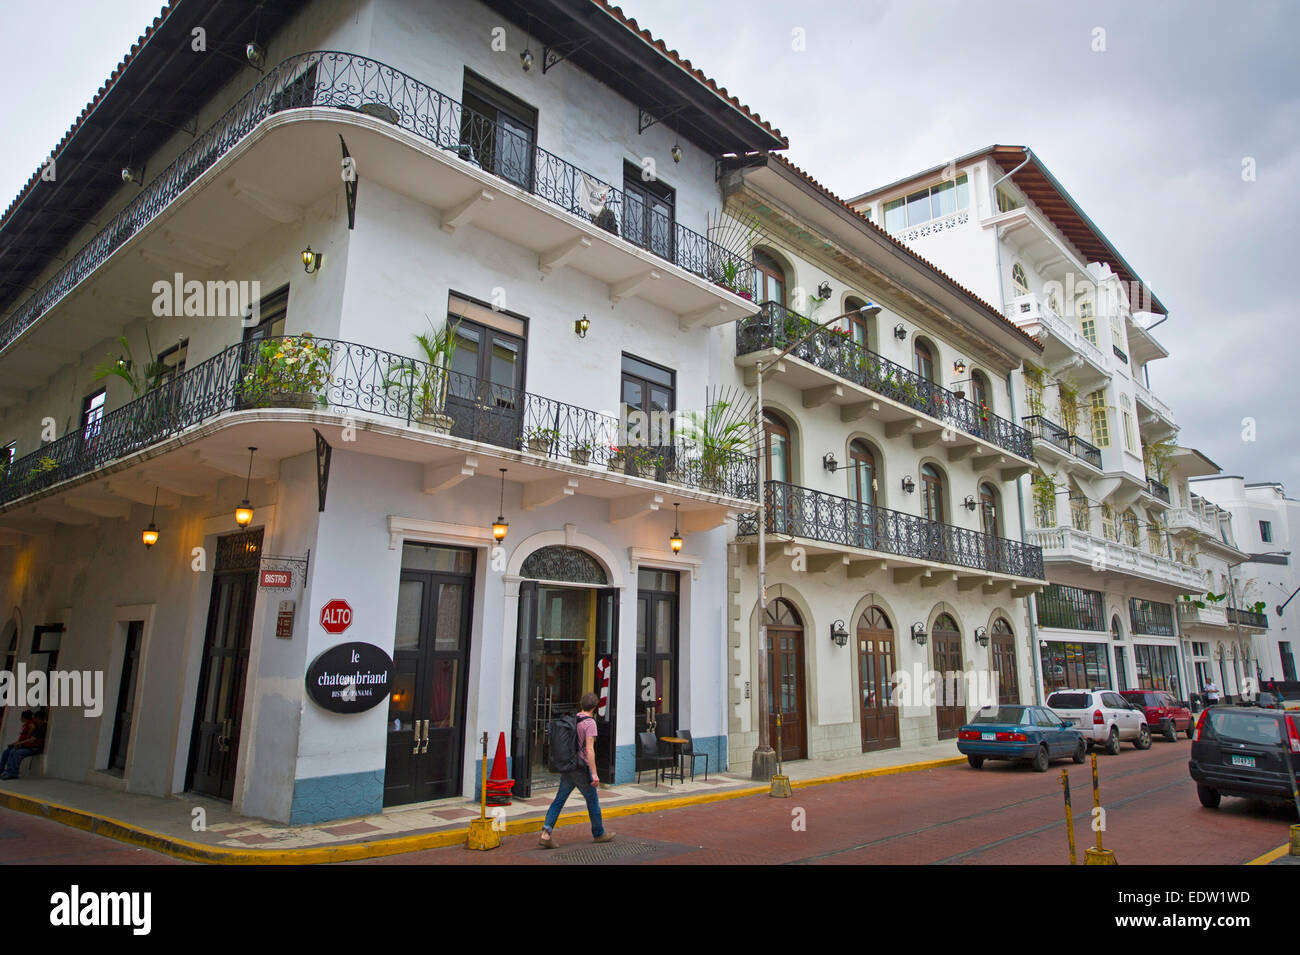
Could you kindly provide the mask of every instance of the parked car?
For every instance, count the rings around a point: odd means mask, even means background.
[[[1207,808],[1217,808],[1223,795],[1284,802],[1293,800],[1293,780],[1300,771],[1300,716],[1289,712],[1253,707],[1218,706],[1208,709],[1200,716],[1191,748],[1188,772],[1196,782],[1199,801]]]
[[[985,760],[1028,760],[1036,771],[1045,772],[1053,758],[1072,757],[1077,764],[1084,762],[1087,748],[1082,732],[1063,721],[1045,707],[1026,705],[989,705],[981,708],[970,722],[959,729],[957,749],[966,756],[971,768],[980,769]]]
[[[1183,701],[1177,700],[1168,692],[1160,690],[1120,690],[1120,696],[1130,703],[1143,709],[1146,720],[1149,727],[1157,727],[1168,741],[1175,742],[1179,732],[1184,732],[1189,740],[1193,735],[1195,723],[1191,711]]]
[[[1055,714],[1078,728],[1090,746],[1104,745],[1109,754],[1119,754],[1121,741],[1131,741],[1137,749],[1149,749],[1151,745],[1150,730],[1143,710],[1126,701],[1118,692],[1108,689],[1081,690],[1071,689],[1052,692],[1045,703]]]

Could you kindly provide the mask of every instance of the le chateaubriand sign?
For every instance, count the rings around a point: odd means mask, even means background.
[[[383,649],[368,643],[353,642],[331,647],[319,655],[311,664],[306,674],[306,690],[311,699],[324,709],[338,713],[359,713],[370,709],[384,700],[391,690],[393,661]]]

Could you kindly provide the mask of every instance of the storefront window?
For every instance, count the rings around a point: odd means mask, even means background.
[[[1172,647],[1134,644],[1138,686],[1143,689],[1151,689],[1166,690],[1177,698],[1182,698],[1181,683],[1179,679],[1176,649]]]
[[[1045,690],[1049,693],[1059,689],[1087,689],[1111,686],[1110,668],[1106,645],[1093,643],[1071,643],[1051,641],[1043,641],[1040,645],[1043,678]]]

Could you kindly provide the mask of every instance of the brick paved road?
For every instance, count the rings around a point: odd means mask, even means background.
[[[757,797],[610,820],[609,826],[620,838],[608,846],[591,846],[586,823],[557,829],[558,850],[538,850],[535,834],[507,837],[500,849],[485,853],[454,849],[433,850],[381,860],[390,864],[514,864],[580,862],[603,856],[609,861],[687,864],[862,863],[1059,864],[1068,862],[1059,769],[1069,769],[1081,863],[1084,844],[1090,844],[1090,767],[1063,760],[1041,775],[1020,765],[988,763],[978,771],[962,766],[800,789],[788,800]],[[1226,798],[1218,812],[1201,808],[1187,770],[1188,741],[1159,743],[1142,753],[1126,746],[1119,756],[1098,755],[1103,805],[1108,811],[1105,843],[1123,864],[1240,864],[1286,842],[1292,817],[1286,810]],[[803,811],[807,831],[794,830],[795,810]],[[569,807],[582,807],[576,796]]]
[[[0,808],[0,865],[28,864],[47,865],[127,865],[186,864],[168,856],[79,830],[35,816]]]

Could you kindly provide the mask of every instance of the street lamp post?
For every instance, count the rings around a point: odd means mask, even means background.
[[[770,781],[776,770],[776,754],[771,741],[767,689],[769,678],[768,665],[766,615],[766,488],[764,479],[766,446],[764,424],[763,379],[765,370],[776,365],[798,347],[826,328],[853,315],[874,316],[880,312],[880,306],[869,304],[834,317],[814,326],[774,357],[765,362],[761,359],[755,363],[756,391],[756,480],[758,504],[757,518],[758,556],[758,675],[756,691],[759,701],[759,743],[753,754],[751,778],[758,781]]]

